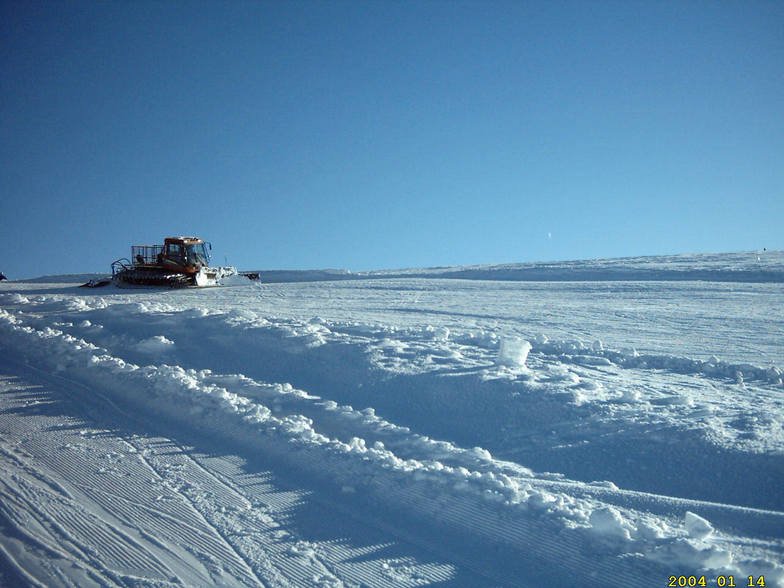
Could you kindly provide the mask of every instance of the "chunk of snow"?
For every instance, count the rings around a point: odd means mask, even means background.
[[[618,486],[611,481],[603,480],[605,481],[594,481],[589,484],[592,486],[607,488],[614,490],[618,490]]]
[[[515,368],[526,368],[525,364],[529,353],[532,347],[530,342],[516,337],[511,338],[506,338],[502,339],[500,344],[497,361],[498,365]]]
[[[638,390],[634,388],[625,388],[617,402],[628,403],[632,404],[637,403],[642,401],[642,393]]]
[[[474,455],[478,458],[482,460],[491,461],[492,457],[491,453],[487,450],[483,448],[479,447],[475,447],[468,451]]]
[[[696,514],[689,511],[687,511],[685,515],[685,527],[690,537],[700,540],[704,540],[712,534],[714,530],[710,522]]]
[[[535,343],[539,345],[544,345],[548,343],[549,341],[548,337],[545,335],[540,333],[540,334],[535,335],[534,340]]]
[[[440,327],[435,330],[434,334],[434,338],[439,341],[448,341],[450,334],[450,330],[446,327]]]
[[[175,343],[164,336],[158,335],[142,340],[134,346],[137,351],[153,354],[166,352],[174,349]]]
[[[446,327],[436,327],[432,325],[427,325],[424,330],[427,336],[431,338],[436,341],[447,341],[450,334],[450,330]]]
[[[600,535],[628,540],[630,539],[630,533],[629,524],[623,517],[619,511],[611,506],[606,506],[595,510],[590,515],[589,520],[592,530],[596,533]]]

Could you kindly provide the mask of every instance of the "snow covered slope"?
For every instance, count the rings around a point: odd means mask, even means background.
[[[692,281],[696,280],[740,282],[784,282],[784,251],[773,251],[761,250],[753,252],[672,255],[551,262],[539,262],[398,270],[367,272],[367,276],[407,276],[526,281],[562,281],[585,280],[594,281],[621,280]]]
[[[784,293],[778,283],[696,282],[524,282],[451,280],[421,277],[276,284],[250,282],[208,290],[85,290],[68,283],[3,283],[0,299],[0,585],[189,586],[411,586],[431,584],[462,586],[664,586],[692,576],[712,587],[732,575],[736,585],[784,585],[784,387],[780,368],[784,365]]]

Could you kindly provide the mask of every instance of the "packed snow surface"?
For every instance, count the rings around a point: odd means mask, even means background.
[[[514,281],[495,267],[460,268],[470,280],[422,269],[393,277],[322,272],[277,283],[237,280],[217,289],[80,289],[66,277],[0,284],[0,586],[420,586],[625,586],[708,585],[784,586],[784,344],[784,295],[780,254],[761,251],[757,262],[736,254],[601,262],[617,271],[656,271],[650,280],[611,281],[595,262],[568,262],[592,281]]]

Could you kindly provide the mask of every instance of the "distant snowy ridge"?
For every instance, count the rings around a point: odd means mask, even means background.
[[[403,277],[517,281],[705,281],[728,282],[784,282],[784,251],[751,251],[749,252],[692,254],[546,262],[537,262],[381,270],[354,272],[346,270],[258,270],[260,280],[267,282],[296,282],[332,280],[395,278]]]
[[[753,252],[691,254],[550,262],[538,262],[503,264],[490,264],[450,267],[376,271],[361,274],[371,277],[406,277],[404,276],[520,281],[695,281],[744,282],[784,282],[784,251],[758,251]]]
[[[57,284],[86,283],[92,280],[96,281],[110,277],[110,274],[104,273],[83,273],[81,274],[65,274],[49,275],[26,279],[10,280],[14,282],[27,283],[46,283]]]

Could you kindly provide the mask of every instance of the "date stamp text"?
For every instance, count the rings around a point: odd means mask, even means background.
[[[754,588],[766,586],[764,576],[756,576],[736,577],[732,575],[720,576],[713,578],[702,576],[695,576],[673,575],[669,577],[668,588],[704,587],[733,588]]]

